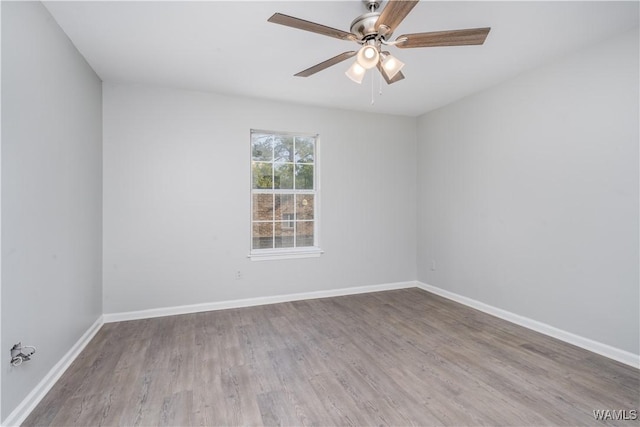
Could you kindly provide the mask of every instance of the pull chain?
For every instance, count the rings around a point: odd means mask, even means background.
[[[376,73],[372,73],[371,80],[371,105],[375,104],[375,78]],[[382,95],[382,79],[381,75],[378,74],[378,86],[379,84],[378,91],[378,95]]]
[[[371,105],[373,105],[375,104],[374,91],[374,86],[375,77],[372,72],[371,83]]]

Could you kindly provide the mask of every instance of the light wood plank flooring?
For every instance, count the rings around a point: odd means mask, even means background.
[[[297,425],[398,425],[640,425],[638,421],[595,421],[593,409],[639,410],[640,371],[415,288],[368,294],[312,300],[135,321],[106,324],[23,424],[28,426],[169,425],[176,426]]]

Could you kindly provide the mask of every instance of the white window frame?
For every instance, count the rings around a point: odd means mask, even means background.
[[[250,229],[249,244],[250,251],[248,256],[252,261],[275,260],[318,257],[325,252],[320,247],[320,170],[319,166],[320,148],[320,138],[317,133],[301,132],[277,131],[257,129],[251,129],[249,140],[249,186],[250,190],[249,229]],[[255,133],[299,137],[313,137],[315,141],[314,146],[314,160],[313,164],[314,176],[314,190],[279,189],[265,190],[253,189],[253,173],[252,169],[253,159],[252,147],[253,149],[252,136]],[[253,194],[314,194],[314,216],[313,220],[314,230],[314,246],[304,247],[282,248],[253,249]],[[286,219],[283,223],[290,223]]]

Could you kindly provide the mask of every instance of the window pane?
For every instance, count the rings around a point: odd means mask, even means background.
[[[272,136],[264,134],[252,134],[252,160],[257,161],[272,161],[273,157],[272,144]]]
[[[272,189],[272,163],[252,162],[252,171],[253,185],[252,183],[254,189]]]
[[[297,219],[302,220],[310,220],[314,219],[314,195],[304,194],[296,194],[296,199]]]
[[[283,220],[282,227],[285,228],[294,229],[295,225],[295,215],[293,214],[283,214]]]
[[[253,194],[253,214],[252,216],[253,220],[273,220],[273,215],[274,211],[273,206],[273,194]]]
[[[306,247],[314,245],[314,221],[297,221],[296,224],[296,247]]]
[[[275,194],[275,220],[291,220],[296,219],[292,216],[294,216],[294,196],[291,194]]]
[[[293,136],[283,136],[279,135],[274,137],[274,161],[279,162],[289,162],[293,163],[294,159],[293,154]]]
[[[253,249],[269,249],[273,248],[273,222],[267,222],[265,223],[253,223]]]
[[[295,161],[299,163],[314,163],[314,138],[304,137],[296,137],[295,144]]]
[[[288,223],[275,222],[275,248],[288,248],[294,246],[294,227],[288,227]]]
[[[297,189],[314,189],[314,175],[313,165],[296,165],[296,180],[295,184]]]
[[[293,164],[289,163],[279,163],[274,165],[274,189],[293,189]]]

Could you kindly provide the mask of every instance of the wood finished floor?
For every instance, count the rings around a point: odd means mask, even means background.
[[[255,425],[398,425],[640,425],[638,421],[594,421],[593,409],[639,410],[640,371],[417,289],[391,291],[106,324],[26,420],[25,426],[170,425],[174,426]]]

